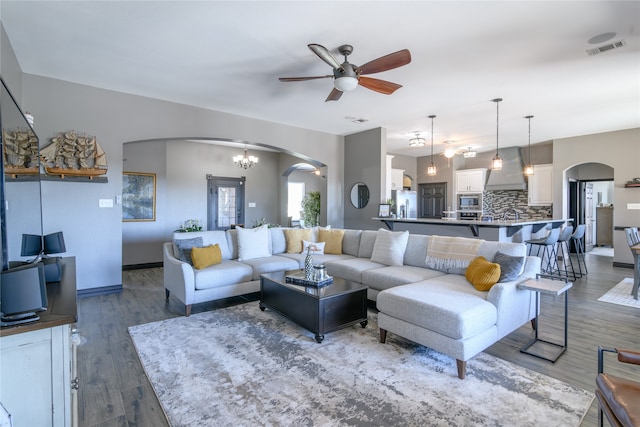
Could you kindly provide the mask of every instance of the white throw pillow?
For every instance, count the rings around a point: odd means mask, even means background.
[[[247,229],[240,227],[236,227],[237,231],[238,253],[238,260],[240,261],[257,258],[267,257],[271,255],[270,249],[269,232],[268,225],[263,226],[251,229]]]
[[[303,249],[302,253],[306,254],[307,252],[307,248],[311,245],[312,248],[309,253],[312,255],[320,255],[324,254],[324,250],[325,244],[327,242],[311,242],[303,240]]]
[[[372,254],[371,259],[372,261],[391,266],[402,266],[409,235],[409,231],[396,232],[392,232],[381,228],[377,232]]]
[[[326,227],[318,226],[311,227],[312,238],[311,238],[313,242],[318,242],[319,232],[320,229],[324,230],[328,230],[331,229],[331,225],[327,225]]]

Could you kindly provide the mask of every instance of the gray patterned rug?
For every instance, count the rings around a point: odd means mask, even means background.
[[[455,360],[391,334],[384,345],[378,342],[376,313],[369,311],[369,324],[364,330],[358,325],[327,334],[322,344],[316,344],[312,334],[271,311],[260,312],[257,301],[209,312],[131,327],[130,332],[143,365],[170,423],[174,426],[241,426],[255,425],[328,426],[541,426],[577,426],[589,407],[593,397],[591,393],[483,353],[469,361],[466,380],[458,380]]]

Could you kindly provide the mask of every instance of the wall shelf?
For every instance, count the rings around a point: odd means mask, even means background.
[[[96,183],[108,183],[108,177],[104,176],[93,177],[85,176],[66,176],[63,178],[59,176],[53,175],[42,174],[38,175],[16,175],[18,176],[5,175],[5,182],[22,182],[45,181],[77,182]]]
[[[635,184],[633,184],[627,183],[623,186],[626,188],[640,188],[640,183],[638,184],[633,183]]]

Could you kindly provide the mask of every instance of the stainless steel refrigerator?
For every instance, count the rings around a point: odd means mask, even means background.
[[[392,192],[392,197],[395,202],[396,212],[397,218],[417,218],[417,192],[409,190],[396,190]]]

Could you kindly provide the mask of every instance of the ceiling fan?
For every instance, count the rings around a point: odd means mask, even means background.
[[[334,78],[334,87],[325,101],[337,101],[344,91],[353,90],[359,85],[380,93],[390,95],[403,85],[363,76],[367,74],[374,74],[403,66],[411,62],[410,50],[404,49],[373,60],[361,66],[357,66],[348,62],[347,58],[352,52],[354,48],[350,45],[343,45],[338,48],[339,53],[344,56],[344,61],[341,65],[333,54],[326,48],[318,44],[308,44],[309,49],[325,62],[333,68],[333,75],[302,77],[282,77],[278,79],[283,82],[289,82],[302,81],[325,78]]]

